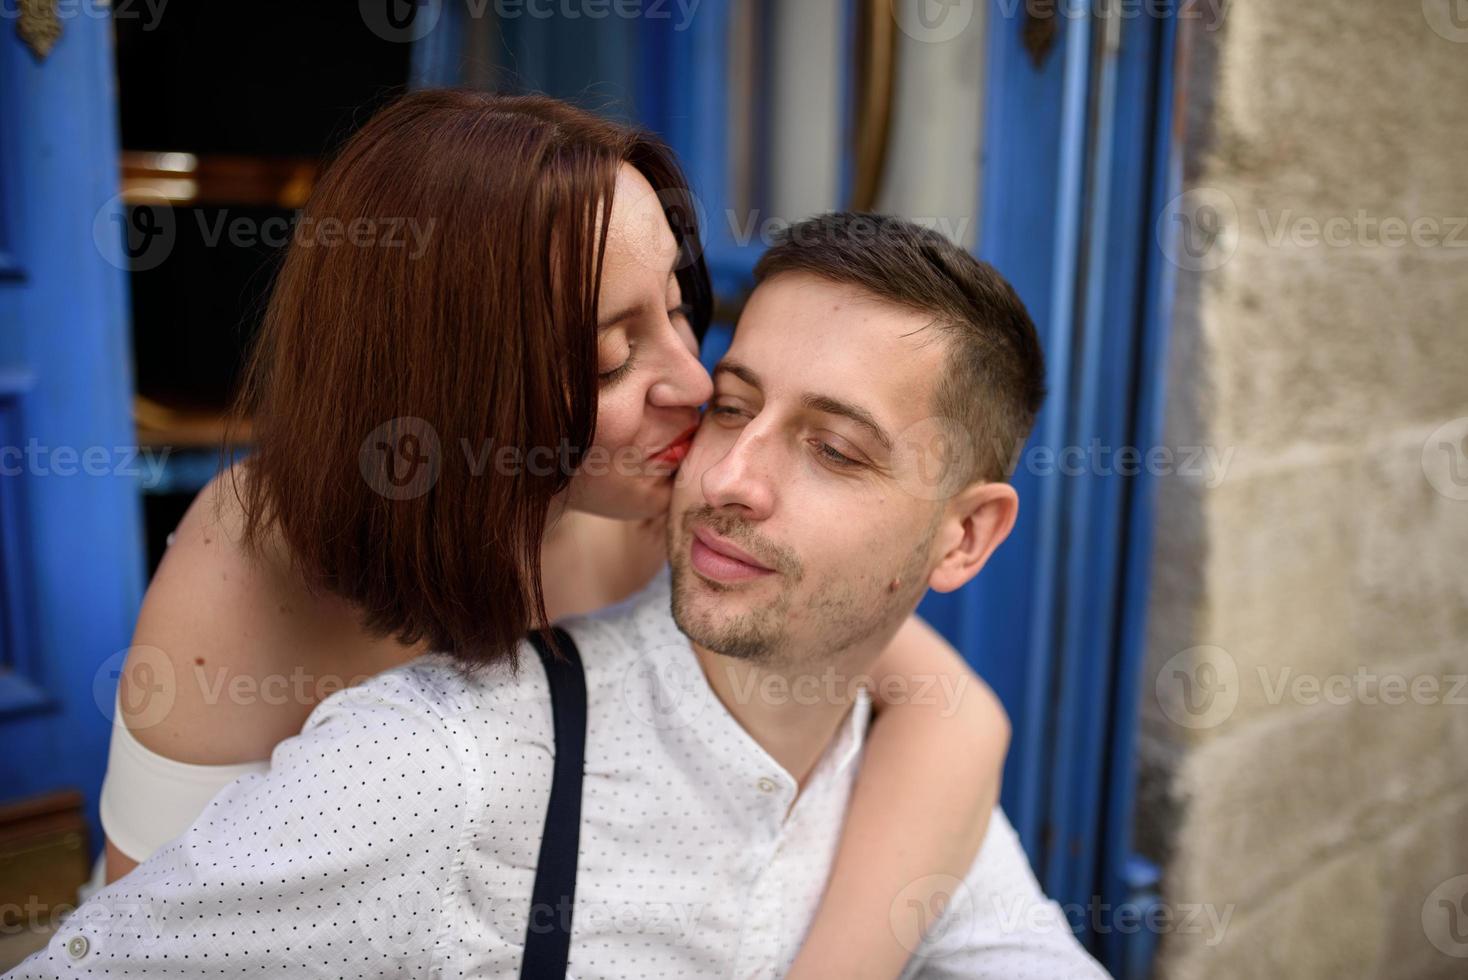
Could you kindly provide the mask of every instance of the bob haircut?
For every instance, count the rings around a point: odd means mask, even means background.
[[[670,151],[655,138],[549,98],[437,89],[408,94],[382,110],[344,144],[315,186],[284,255],[235,407],[236,422],[249,420],[252,448],[234,485],[244,510],[244,544],[256,556],[279,541],[308,586],[339,595],[361,608],[366,629],[411,645],[422,641],[470,666],[511,658],[528,630],[547,628],[539,555],[553,497],[564,490],[594,436],[598,393],[597,296],[617,171],[624,162],[638,169],[656,190],[680,249],[677,274],[700,340],[711,316],[712,296],[688,185]],[[560,465],[500,472],[487,463],[504,447],[551,447]]]

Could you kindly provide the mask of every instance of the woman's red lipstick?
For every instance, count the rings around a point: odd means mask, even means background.
[[[696,423],[682,433],[666,447],[649,457],[653,461],[675,465],[680,464],[691,448],[692,439],[698,428]]]

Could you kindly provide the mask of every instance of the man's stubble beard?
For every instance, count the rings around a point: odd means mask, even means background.
[[[778,595],[764,607],[737,613],[720,613],[716,596],[737,590],[704,580],[691,566],[688,547],[692,537],[683,520],[669,523],[672,615],[678,628],[692,641],[717,654],[781,670],[829,665],[841,653],[877,634],[890,637],[926,590],[930,549],[937,530],[936,520],[894,571],[826,579],[797,609],[797,592],[802,579],[782,575]],[[792,626],[805,619],[809,640],[798,644],[792,637]],[[698,591],[713,596],[701,605],[695,598]],[[899,584],[895,592],[889,585],[895,579]]]

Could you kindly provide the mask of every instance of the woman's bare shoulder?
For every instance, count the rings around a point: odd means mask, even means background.
[[[211,766],[267,759],[276,743],[298,732],[315,704],[335,689],[361,677],[343,678],[341,652],[366,647],[360,666],[362,676],[383,669],[381,642],[362,633],[351,610],[339,599],[311,591],[293,571],[284,547],[268,539],[260,549],[246,548],[243,539],[244,518],[233,471],[226,471],[205,487],[183,517],[145,596],[121,683],[123,719],[144,747],[177,761]]]

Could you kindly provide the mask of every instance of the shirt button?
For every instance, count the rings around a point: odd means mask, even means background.
[[[74,959],[80,959],[86,955],[89,949],[89,940],[84,936],[78,935],[69,939],[65,946],[67,952],[70,957]]]
[[[757,783],[758,789],[762,792],[767,794],[775,792],[779,785],[772,779],[768,777],[761,777]]]

